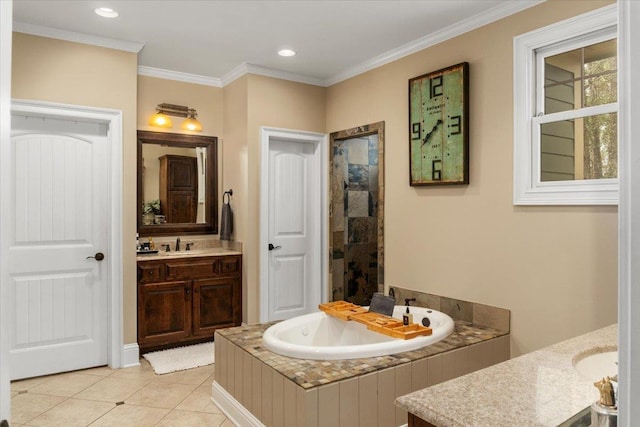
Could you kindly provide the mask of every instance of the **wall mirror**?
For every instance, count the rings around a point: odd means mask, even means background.
[[[152,236],[198,234],[218,234],[218,184],[217,137],[145,131],[137,131],[137,158],[137,222],[139,236]]]

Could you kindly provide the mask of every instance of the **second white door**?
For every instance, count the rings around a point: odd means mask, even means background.
[[[321,300],[321,252],[322,248],[321,227],[321,187],[317,157],[320,144],[271,139],[269,144],[268,249],[268,320],[279,320],[289,318],[316,311]]]

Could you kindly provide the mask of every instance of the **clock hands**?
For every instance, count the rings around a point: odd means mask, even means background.
[[[444,122],[440,119],[439,118],[431,131],[426,134],[423,140],[422,145],[423,146],[426,144],[435,132],[439,126],[439,125],[443,123]]]

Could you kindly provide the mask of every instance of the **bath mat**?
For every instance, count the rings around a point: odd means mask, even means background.
[[[152,352],[144,354],[143,357],[148,360],[157,375],[178,371],[185,370],[208,365],[214,363],[214,342],[205,343]]]

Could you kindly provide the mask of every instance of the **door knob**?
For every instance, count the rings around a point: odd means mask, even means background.
[[[89,256],[85,258],[88,259],[94,259],[97,261],[102,261],[104,258],[105,257],[103,253],[99,252],[98,252],[93,256]]]
[[[274,244],[269,243],[268,246],[268,250],[271,251],[275,249],[278,249],[282,247],[280,245],[276,246],[272,245]]]

